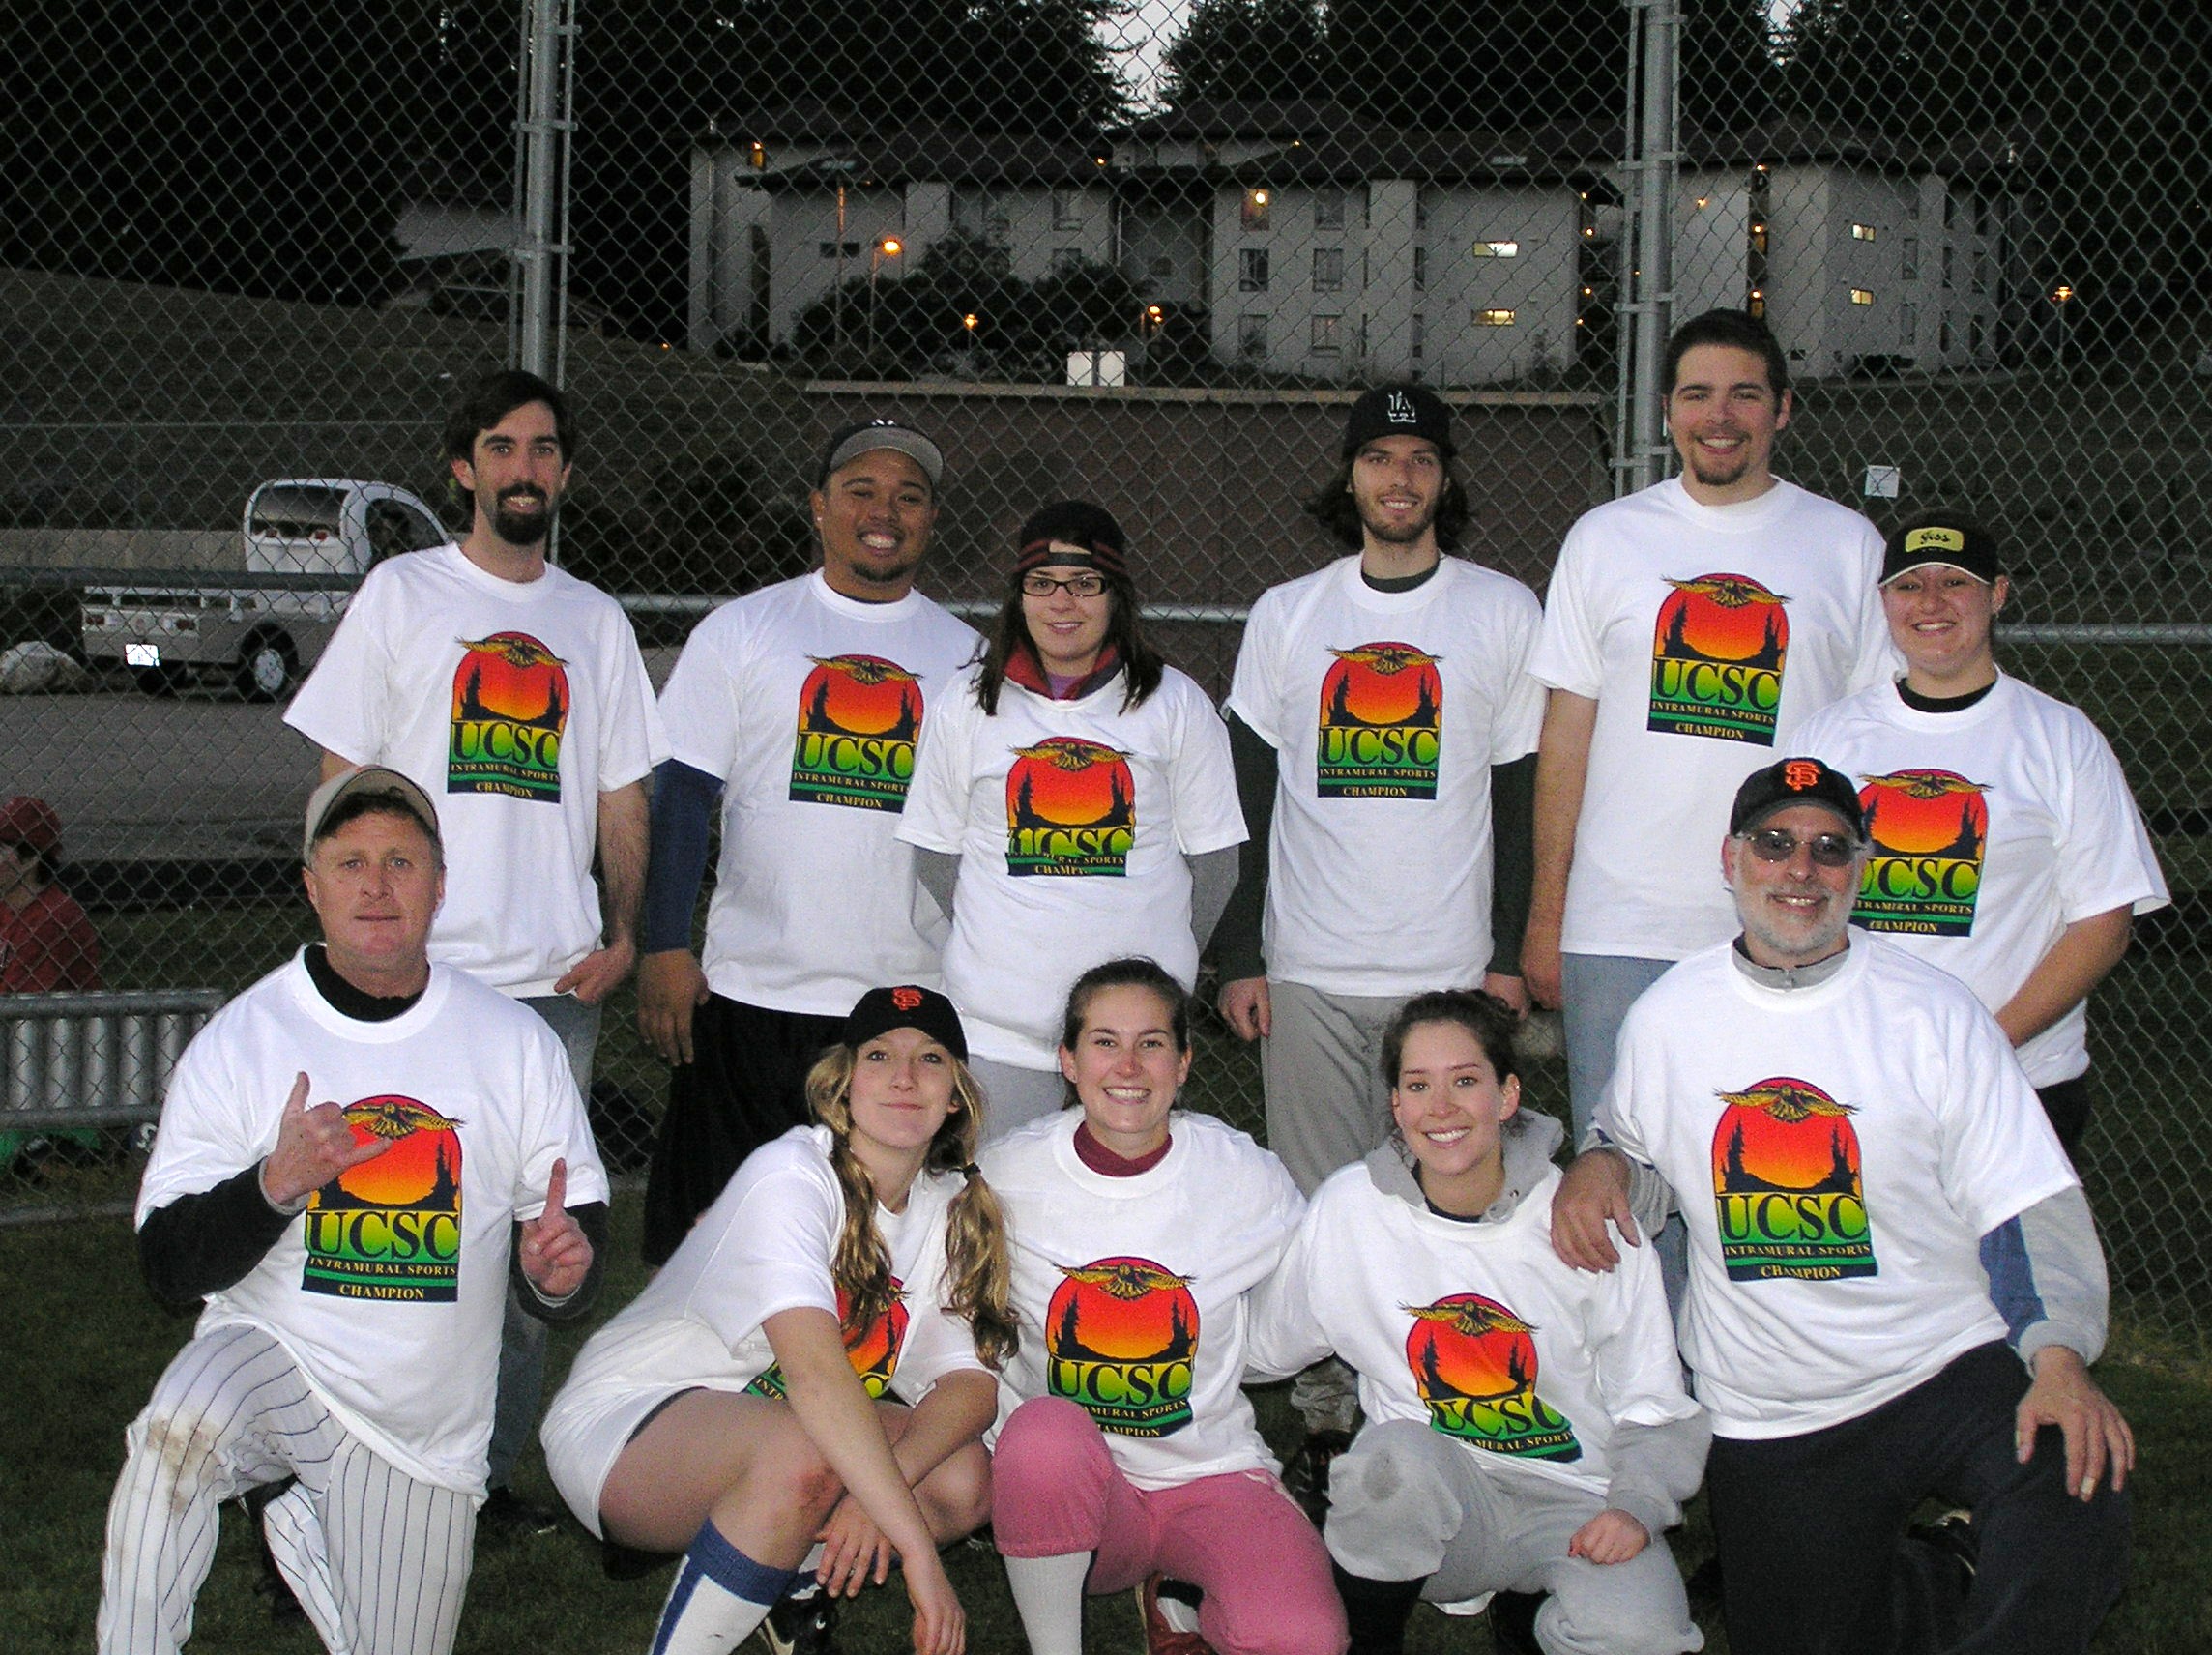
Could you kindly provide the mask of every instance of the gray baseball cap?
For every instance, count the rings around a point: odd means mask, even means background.
[[[303,863],[311,863],[314,846],[331,812],[344,799],[364,794],[386,797],[404,811],[420,820],[434,841],[443,847],[436,809],[426,792],[405,775],[385,767],[369,766],[347,770],[323,782],[313,792],[306,806],[303,843]]]
[[[830,437],[817,476],[817,486],[822,486],[834,472],[861,454],[880,450],[890,450],[907,455],[920,465],[933,489],[940,484],[944,468],[943,452],[933,440],[895,421],[882,419],[846,425]]]

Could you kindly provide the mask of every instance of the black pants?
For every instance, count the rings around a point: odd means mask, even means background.
[[[2079,1167],[2079,1147],[2086,1128],[2091,1111],[2091,1099],[2086,1074],[2038,1089],[2036,1093],[2069,1159]]]
[[[823,1052],[841,1033],[844,1018],[771,1010],[713,995],[693,1015],[693,1062],[672,1070],[668,1101],[655,1142],[647,1189],[641,1252],[648,1264],[664,1263],[747,1155],[808,1118],[804,1096],[804,1077]]]
[[[2062,1434],[2047,1427],[2025,1467],[2014,1459],[2014,1413],[2028,1378],[2009,1348],[1995,1343],[1967,1351],[1924,1384],[1856,1419],[1815,1433],[1780,1439],[1715,1438],[1708,1463],[1707,1486],[1722,1560],[1727,1626],[1733,1655],[2079,1655],[2124,1585],[2130,1541],[2127,1498],[2105,1486],[2085,1504],[2067,1494]],[[1953,1559],[1903,1533],[1915,1507],[1928,1495],[1971,1508],[1981,1557],[1968,1592]]]

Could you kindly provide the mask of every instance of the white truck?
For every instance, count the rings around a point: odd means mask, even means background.
[[[218,584],[117,585],[88,588],[82,611],[82,641],[88,665],[122,662],[148,693],[168,694],[198,678],[232,683],[249,700],[270,701],[283,697],[320,655],[336,625],[352,589],[373,564],[393,555],[435,546],[452,538],[424,501],[402,487],[375,481],[335,479],[295,479],[265,481],[248,496],[242,520],[244,571],[220,575]],[[291,584],[255,587],[254,576],[319,576],[314,588]]]

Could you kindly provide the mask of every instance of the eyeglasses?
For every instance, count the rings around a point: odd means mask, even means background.
[[[1769,863],[1786,863],[1792,859],[1801,845],[1808,847],[1813,864],[1831,869],[1847,867],[1854,860],[1859,849],[1856,840],[1840,834],[1822,833],[1804,840],[1787,829],[1766,828],[1736,836],[1745,840],[1756,857]]]
[[[1041,571],[1033,571],[1023,577],[1021,589],[1025,595],[1042,598],[1063,590],[1076,598],[1092,598],[1102,595],[1106,590],[1106,582],[1103,576],[1095,572],[1088,572],[1065,578],[1054,577]]]

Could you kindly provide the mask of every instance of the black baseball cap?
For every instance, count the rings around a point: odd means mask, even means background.
[[[1989,585],[2001,575],[1995,537],[1975,521],[1961,513],[1942,511],[1920,514],[1893,531],[1886,543],[1879,582],[1884,585],[1901,575],[1922,567],[1937,566],[1954,566]]]
[[[894,420],[880,419],[848,424],[833,432],[826,444],[815,483],[820,488],[837,469],[862,454],[881,450],[890,450],[910,456],[921,467],[933,490],[940,485],[944,469],[944,456],[936,442]]]
[[[839,1038],[841,1044],[854,1051],[875,1038],[895,1029],[914,1028],[946,1048],[964,1063],[969,1058],[963,1024],[952,1002],[940,992],[913,985],[871,988],[851,1009]]]
[[[1751,833],[1772,813],[1800,803],[1826,807],[1843,821],[1856,840],[1865,839],[1865,820],[1858,794],[1848,779],[1815,757],[1789,758],[1752,773],[1739,787],[1732,808],[1729,830],[1732,836]]]
[[[1090,566],[1111,574],[1126,573],[1126,537],[1117,519],[1107,509],[1086,501],[1066,500],[1045,506],[1030,515],[1018,532],[1016,573],[1022,573],[1048,563]],[[1084,549],[1079,554],[1056,553],[1051,549],[1054,541]]]
[[[1433,392],[1418,385],[1404,384],[1369,390],[1354,402],[1349,417],[1341,451],[1348,460],[1369,442],[1393,435],[1409,435],[1432,441],[1446,459],[1457,452],[1451,435],[1451,413],[1444,403]]]

